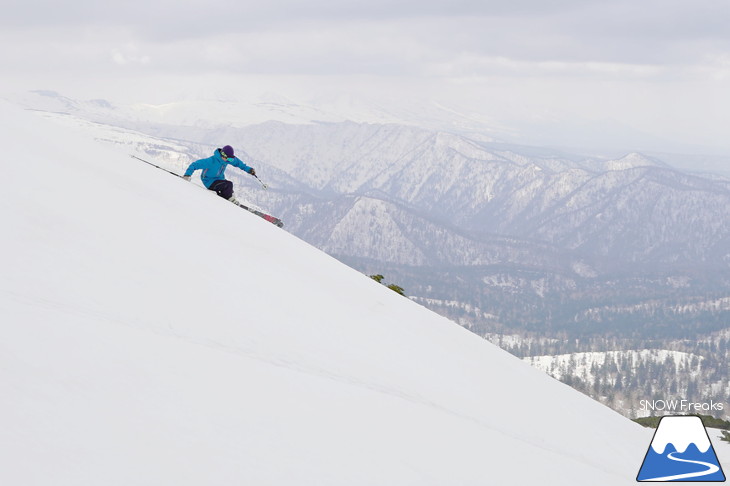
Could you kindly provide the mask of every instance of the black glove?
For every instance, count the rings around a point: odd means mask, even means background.
[[[249,174],[253,176],[256,176],[256,173],[254,168],[250,168]]]

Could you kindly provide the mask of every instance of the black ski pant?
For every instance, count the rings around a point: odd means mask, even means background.
[[[218,196],[222,197],[226,199],[230,199],[233,195],[233,185],[231,181],[227,180],[217,180],[212,183],[208,189],[216,192]]]

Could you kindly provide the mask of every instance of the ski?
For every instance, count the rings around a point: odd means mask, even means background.
[[[278,227],[282,228],[284,225],[280,219],[247,206],[235,200],[234,204],[270,222]]]
[[[281,219],[275,217],[258,210],[245,205],[238,201],[234,200],[232,203],[268,221],[282,229],[284,225]],[[183,178],[182,176],[176,173],[152,163],[139,157],[134,155],[129,155],[135,159],[141,161],[154,167],[164,171],[179,178]],[[264,188],[268,188],[269,187],[257,178]]]

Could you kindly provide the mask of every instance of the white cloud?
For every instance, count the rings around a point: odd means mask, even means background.
[[[111,57],[114,63],[118,65],[123,66],[134,64],[147,65],[151,63],[151,57],[140,53],[140,48],[134,44],[128,44],[122,47],[116,48],[111,51]]]

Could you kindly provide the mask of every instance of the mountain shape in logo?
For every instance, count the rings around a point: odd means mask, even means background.
[[[681,481],[706,482],[722,482],[726,479],[706,430],[699,416],[666,416],[661,419],[637,476],[637,482],[658,482]]]

